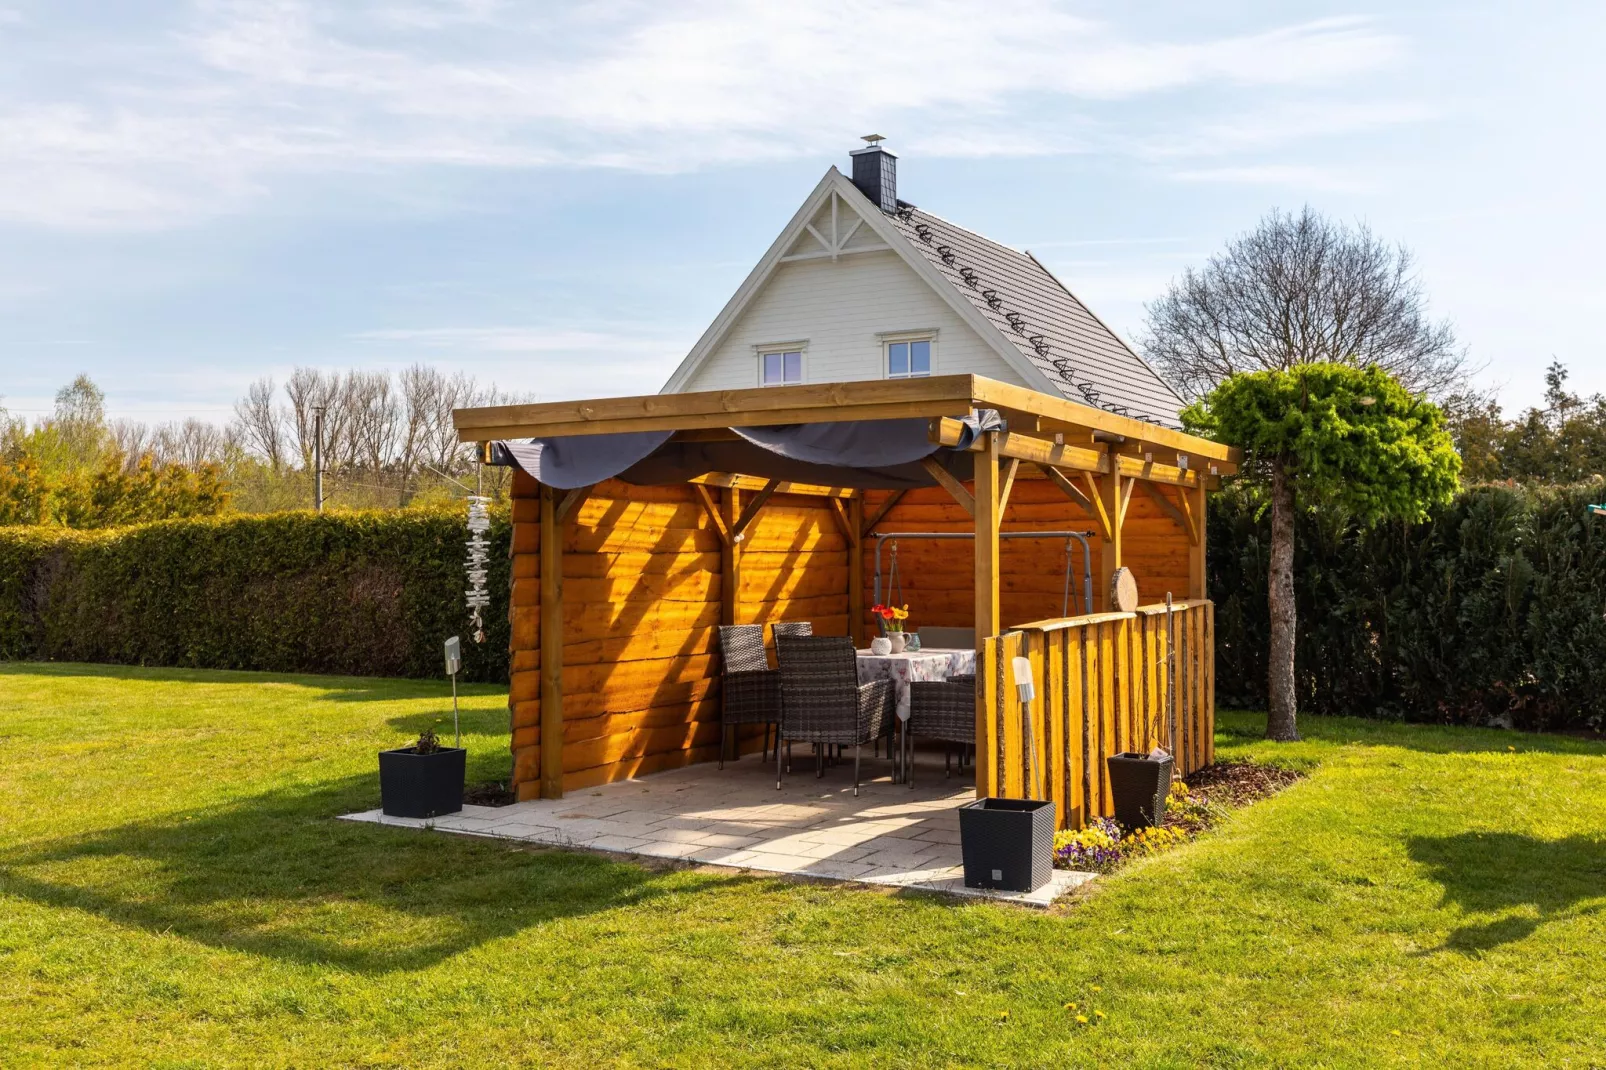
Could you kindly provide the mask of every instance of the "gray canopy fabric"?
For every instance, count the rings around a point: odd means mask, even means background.
[[[736,440],[671,442],[672,431],[552,437],[525,443],[499,442],[492,445],[491,464],[517,466],[544,484],[563,490],[586,486],[614,477],[639,485],[676,484],[712,472],[730,472],[764,478],[859,489],[899,489],[932,485],[936,482],[921,462],[932,455],[956,478],[969,479],[972,473],[971,455],[963,449],[982,432],[1006,427],[996,410],[985,410],[965,419],[961,443],[953,450],[930,443],[926,419],[878,420],[735,428]]]

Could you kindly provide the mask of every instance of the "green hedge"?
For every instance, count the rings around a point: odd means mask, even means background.
[[[1295,571],[1299,626],[1297,671],[1302,707],[1311,711],[1464,723],[1503,723],[1532,728],[1600,727],[1606,723],[1606,518],[1586,516],[1586,504],[1601,501],[1606,489],[1597,482],[1571,487],[1480,486],[1465,490],[1424,524],[1363,530],[1330,518],[1303,515],[1298,526]],[[1268,525],[1243,495],[1230,491],[1213,497],[1210,533],[1211,592],[1217,604],[1219,702],[1264,708],[1268,620],[1266,604]]]
[[[319,513],[301,512],[175,520],[97,532],[30,527],[0,529],[0,658],[66,660],[171,666],[418,677],[441,676],[443,638],[463,634],[465,679],[484,681],[507,680],[508,520],[494,514],[486,643],[470,642],[464,600],[465,517],[461,509]]]

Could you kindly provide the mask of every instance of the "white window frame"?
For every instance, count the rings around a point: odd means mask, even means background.
[[[901,379],[930,377],[938,374],[938,330],[933,328],[911,330],[883,332],[877,335],[881,346],[881,370],[883,379]],[[890,345],[898,343],[923,342],[930,342],[930,368],[927,373],[893,375],[890,368]]]
[[[786,342],[760,344],[753,347],[755,354],[755,383],[760,387],[770,387],[796,385],[808,382],[808,340]],[[767,355],[795,352],[799,354],[799,368],[800,378],[797,382],[765,383],[764,378],[764,362]]]

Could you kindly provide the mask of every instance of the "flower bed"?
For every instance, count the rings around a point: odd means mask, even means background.
[[[1160,826],[1127,830],[1112,818],[1098,817],[1081,830],[1060,832],[1056,835],[1054,857],[1056,867],[1107,874],[1129,860],[1176,847],[1208,829],[1231,811],[1271,795],[1302,778],[1302,773],[1283,767],[1244,761],[1218,763],[1194,773],[1189,782],[1174,781],[1168,794],[1164,821]]]

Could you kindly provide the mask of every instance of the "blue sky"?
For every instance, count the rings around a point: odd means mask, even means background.
[[[1606,259],[1600,176],[1605,166],[1606,5],[1435,3],[976,3],[972,1],[518,3],[498,0],[117,0],[0,0],[0,405],[37,416],[63,381],[84,370],[105,387],[113,416],[223,419],[249,380],[296,366],[399,367],[422,359],[546,399],[655,391],[822,173],[874,130],[901,154],[900,195],[956,222],[1039,255],[1124,335],[1137,333],[1145,300],[1273,207],[1311,205],[1413,248],[1432,300],[1511,407],[1537,400],[1543,364],[1561,358],[1581,389],[1606,391]]]

